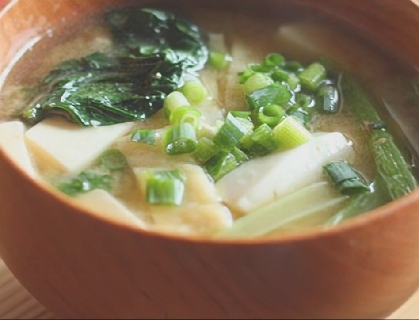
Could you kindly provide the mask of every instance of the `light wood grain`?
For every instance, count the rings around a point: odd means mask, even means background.
[[[54,317],[51,312],[50,312],[35,299],[18,281],[13,275],[1,259],[0,260],[0,319],[53,319]]]
[[[419,319],[419,289],[411,298],[398,309],[390,316],[389,315],[388,319]]]

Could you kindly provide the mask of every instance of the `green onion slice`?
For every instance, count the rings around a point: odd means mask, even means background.
[[[257,90],[262,89],[269,86],[273,84],[274,82],[271,77],[265,74],[257,72],[250,76],[244,84],[244,89],[245,93],[249,94],[250,93]]]
[[[206,137],[201,137],[198,141],[197,147],[194,153],[194,156],[197,161],[202,164],[206,162],[216,155],[220,152],[220,148],[210,139]]]
[[[288,116],[273,129],[273,133],[274,139],[278,144],[280,149],[284,150],[291,149],[308,142],[312,139],[311,133],[298,121],[292,116]]]
[[[259,123],[264,124],[266,124],[271,127],[274,127],[282,120],[285,115],[285,110],[281,107],[277,105],[272,104],[268,104],[268,105],[259,109],[258,117]]]
[[[141,174],[140,178],[145,187],[146,201],[151,204],[158,205],[180,205],[183,200],[185,186],[184,185],[185,178],[181,172],[177,169],[173,170],[164,170],[160,171],[146,170]]]
[[[269,105],[267,104],[272,104],[281,106],[285,106],[289,104],[293,96],[293,94],[290,89],[286,86],[278,83],[274,83],[274,84],[258,90],[256,90],[247,95],[247,100],[251,110],[257,112],[260,108]]]
[[[252,115],[250,111],[243,111],[237,110],[233,110],[229,112],[236,118],[240,118],[245,119],[251,121],[251,117]]]
[[[216,181],[217,181],[230,172],[239,166],[239,163],[236,158],[234,154],[230,152],[220,152],[217,156],[213,157],[205,163],[204,167],[210,176]]]
[[[116,149],[108,149],[100,155],[99,160],[101,164],[111,171],[117,171],[122,170],[128,166],[127,161],[125,156],[120,150]]]
[[[190,106],[190,104],[188,100],[183,93],[182,93],[178,91],[175,91],[166,96],[166,97],[164,101],[164,106],[163,106],[166,116],[169,117],[172,111],[180,107],[189,106]]]
[[[195,129],[199,128],[201,116],[201,112],[197,109],[193,107],[189,106],[184,106],[174,109],[171,113],[169,118],[169,122],[172,124],[179,124],[183,122],[185,122],[189,123],[193,125]]]
[[[263,156],[268,154],[272,152],[277,149],[277,144],[273,136],[273,131],[267,124],[263,124],[258,127],[255,131],[250,134],[245,136],[240,142],[240,146],[247,151],[249,155],[253,157],[258,156]]]
[[[153,146],[157,144],[157,133],[155,130],[145,129],[141,129],[134,131],[131,135],[130,140],[134,142],[144,143],[145,144],[150,145],[154,145]]]
[[[324,170],[327,175],[336,187],[342,194],[347,195],[351,195],[360,193],[365,192],[369,192],[370,190],[364,178],[351,166],[347,162],[343,161],[336,161],[328,164],[324,166]]]
[[[301,82],[302,85],[306,88],[313,91],[319,86],[322,81],[326,79],[327,73],[325,67],[321,64],[317,62],[314,63],[310,65],[299,74],[299,78]]]
[[[243,136],[251,131],[253,126],[248,120],[241,118],[236,118],[229,112],[224,123],[214,137],[213,142],[218,146],[225,151],[229,151],[233,149],[238,143]]]
[[[295,101],[299,108],[300,108],[303,110],[311,113],[316,105],[314,97],[312,95],[308,95],[303,93],[297,93],[295,96]]]
[[[329,84],[324,84],[326,85],[321,85],[316,94],[316,106],[321,112],[326,113],[333,114],[338,112],[340,107],[339,102],[339,93],[337,88],[333,85]]]
[[[193,124],[186,122],[181,123],[172,125],[168,129],[164,134],[163,139],[163,143],[166,153],[170,155],[177,155],[191,153],[195,151],[197,143],[196,131]]]
[[[210,63],[216,70],[221,71],[225,70],[229,65],[232,60],[231,56],[225,53],[219,52],[211,52],[209,56],[209,61]]]
[[[183,86],[179,89],[180,93],[181,91],[191,105],[198,105],[202,103],[207,97],[208,93],[205,87],[199,79],[192,79],[194,80],[189,80],[185,82]]]

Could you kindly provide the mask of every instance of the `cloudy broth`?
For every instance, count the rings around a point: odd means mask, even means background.
[[[207,89],[209,98],[199,107],[208,124],[215,126],[231,110],[247,110],[248,106],[237,76],[248,64],[261,62],[270,53],[280,53],[290,60],[297,60],[306,65],[328,56],[339,64],[336,72],[332,72],[337,82],[341,71],[354,73],[371,93],[380,108],[379,113],[386,121],[400,148],[416,171],[416,155],[419,149],[415,138],[418,134],[415,124],[419,120],[412,117],[412,109],[419,107],[419,76],[395,58],[386,54],[385,50],[331,20],[313,11],[285,5],[282,11],[270,16],[263,12],[250,12],[236,8],[225,11],[203,8],[203,4],[194,8],[188,5],[171,7],[170,3],[160,7],[178,13],[197,24],[208,35],[224,35],[223,47],[233,58],[227,70],[216,71],[209,66],[199,72],[200,79]],[[140,200],[140,187],[134,173],[136,168],[174,168],[179,166],[188,171],[197,163],[191,154],[176,156],[165,155],[159,148],[129,141],[129,134],[137,129],[160,129],[166,126],[167,119],[161,110],[145,121],[135,122],[130,131],[117,138],[110,147],[120,150],[126,157],[130,169],[117,174],[111,192],[120,203],[143,222],[145,228],[178,234],[211,236],[227,225],[217,223],[211,215],[212,211],[222,210],[217,219],[238,219],[245,214],[232,205],[215,209],[215,201],[204,200],[201,204],[199,199],[207,199],[208,195],[194,194],[189,198],[185,194],[185,203],[177,207],[152,205]],[[82,24],[53,31],[37,43],[19,60],[6,79],[0,93],[0,121],[5,122],[16,119],[16,115],[27,109],[33,98],[31,88],[41,81],[49,71],[62,61],[83,57],[97,51],[108,52],[112,51],[112,37],[101,16],[90,18]],[[351,141],[355,156],[351,163],[368,181],[372,181],[377,172],[365,131],[343,101],[339,113],[331,115],[316,114],[309,125],[312,132],[340,132]],[[290,232],[297,232],[307,228],[320,226],[346,203],[342,203],[313,217],[297,220],[268,234],[276,236]],[[42,179],[53,186],[63,179],[76,176],[79,172],[64,173],[47,163],[29,148],[29,152],[34,166]],[[193,184],[186,185],[186,191],[195,189]],[[195,218],[194,212],[201,213],[202,219]],[[216,46],[221,45],[215,41],[211,45]]]

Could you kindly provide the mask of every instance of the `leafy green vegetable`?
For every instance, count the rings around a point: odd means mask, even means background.
[[[168,60],[175,64],[181,63],[185,69],[195,70],[199,70],[203,68],[208,59],[209,52],[205,44],[204,36],[198,27],[192,23],[171,13],[147,8],[130,7],[109,12],[106,16],[106,20],[109,24],[115,39],[121,47],[128,50],[131,54],[140,55],[150,55],[160,53],[165,54]]]
[[[116,149],[109,149],[104,152],[103,152],[99,158],[100,163],[106,168],[112,172],[113,171],[120,171],[128,167],[128,163],[126,158],[125,156],[120,150]]]
[[[45,79],[38,98],[33,107],[23,113],[23,118],[33,125],[48,116],[56,114],[63,115],[73,121],[85,126],[99,126],[131,121],[146,119],[162,108],[165,96],[177,88],[182,74],[181,66],[167,63],[162,56],[157,55],[146,57],[112,57],[103,53],[98,52],[79,60],[73,60],[65,62],[52,71]],[[162,74],[160,80],[155,77],[156,73]]]
[[[376,180],[372,183],[371,192],[364,192],[350,198],[349,203],[342,209],[328,219],[325,223],[325,227],[331,227],[336,225],[342,222],[347,219],[360,215],[366,212],[374,209],[392,200],[390,196],[384,181],[380,176],[377,176]]]
[[[130,137],[130,140],[134,142],[144,143],[145,144],[155,146],[157,143],[157,133],[155,130],[145,129],[140,129],[133,132]]]
[[[95,189],[103,189],[107,191],[111,191],[111,184],[113,180],[111,175],[106,174],[100,175],[94,172],[84,171],[75,178],[67,182],[62,182],[56,187],[61,191],[70,196],[74,196],[91,191]]]
[[[392,200],[397,199],[413,191],[418,185],[415,177],[412,172],[412,165],[408,163],[404,156],[396,144],[391,134],[383,129],[382,121],[377,111],[374,101],[364,89],[357,79],[349,74],[343,74],[340,83],[345,103],[347,107],[353,110],[360,122],[364,124],[375,124],[370,127],[369,138],[370,144],[377,168],[378,174],[385,183]],[[378,129],[373,129],[378,125]]]
[[[148,9],[130,8],[107,13],[106,17],[118,45],[111,54],[97,52],[81,59],[65,61],[52,70],[44,79],[38,90],[37,97],[31,108],[25,111],[22,116],[29,124],[34,124],[51,115],[61,115],[84,126],[100,126],[146,119],[162,108],[166,96],[180,86],[184,72],[192,72],[201,69],[208,59],[208,51],[200,31],[195,25],[170,13]]]

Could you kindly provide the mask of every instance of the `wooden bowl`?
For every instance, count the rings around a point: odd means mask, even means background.
[[[13,273],[36,298],[58,316],[76,318],[336,318],[384,318],[397,308],[419,287],[419,190],[405,197],[329,231],[312,231],[282,239],[234,242],[192,239],[154,234],[137,230],[126,223],[99,216],[80,208],[24,174],[2,151],[0,161],[0,254]],[[300,0],[294,1],[328,13],[360,30],[394,50],[411,66],[419,67],[419,9],[414,2],[406,0],[374,0],[364,1],[342,0]],[[74,23],[84,16],[124,2],[116,0],[17,0],[11,2],[0,15],[0,69],[4,74],[33,39],[64,23]],[[275,12],[285,0],[264,1],[240,1],[240,5]],[[238,1],[211,1],[218,6],[236,6]]]

